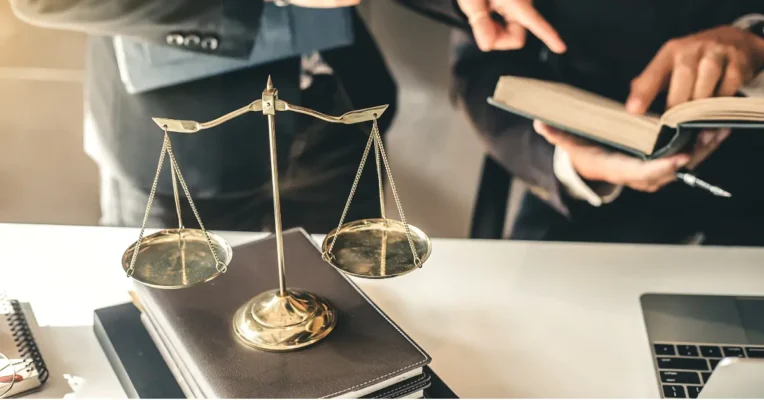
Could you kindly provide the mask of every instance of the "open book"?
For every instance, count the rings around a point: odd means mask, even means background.
[[[690,101],[671,108],[661,115],[635,115],[627,113],[623,104],[587,91],[566,84],[513,76],[504,76],[499,79],[493,96],[487,100],[490,104],[525,117],[539,120],[551,126],[646,159],[662,157],[680,151],[700,128],[764,128],[764,98],[719,97]]]

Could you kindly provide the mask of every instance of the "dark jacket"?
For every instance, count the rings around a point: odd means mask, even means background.
[[[195,35],[203,40],[215,39],[216,46],[186,46],[186,50],[236,59],[247,59],[260,29],[260,18],[263,8],[263,0],[11,0],[14,11],[23,19],[39,26],[85,32],[90,36],[85,87],[86,113],[92,120],[98,139],[106,150],[102,163],[112,172],[139,188],[148,189],[153,179],[162,141],[162,132],[150,119],[157,116],[208,121],[243,106],[260,97],[268,76],[272,76],[280,97],[294,104],[301,104],[299,81],[299,56],[264,65],[130,96],[121,83],[112,39],[114,35],[130,36],[161,46],[167,46],[170,35]],[[202,132],[173,141],[173,147],[190,188],[196,196],[207,197],[250,192],[268,182],[270,177],[267,125],[262,117],[250,116],[234,120],[214,130]],[[395,84],[375,43],[360,18],[354,13],[355,41],[353,45],[323,52],[322,56],[332,69],[349,107],[355,109],[390,103],[390,107],[379,123],[383,133],[394,117],[397,92]],[[300,130],[300,117],[290,113],[280,113],[277,120],[279,164],[288,163],[295,133]],[[171,193],[169,174],[163,174],[159,192]],[[325,110],[335,110],[327,104]]]
[[[516,176],[529,185],[531,191],[564,216],[582,219],[615,208],[623,210],[635,204],[643,205],[661,199],[659,208],[671,210],[683,201],[667,202],[661,200],[673,196],[673,190],[688,191],[685,187],[663,190],[648,200],[644,194],[626,190],[614,205],[595,209],[586,203],[569,198],[555,177],[552,165],[554,148],[532,129],[532,121],[497,109],[486,103],[501,75],[514,74],[566,82],[604,95],[619,101],[625,101],[631,80],[639,74],[666,41],[717,26],[732,24],[736,19],[750,13],[764,13],[764,2],[753,0],[575,0],[536,0],[534,4],[561,36],[569,48],[565,55],[555,55],[530,33],[525,48],[514,51],[481,52],[475,44],[465,17],[459,10],[455,0],[397,0],[403,5],[454,27],[452,53],[453,90],[484,143],[486,151]],[[718,168],[707,172],[713,180],[718,175],[725,177],[719,181],[727,184],[736,173],[724,174]],[[664,99],[658,98],[652,110],[660,112],[664,107]],[[744,183],[735,188],[744,191]]]

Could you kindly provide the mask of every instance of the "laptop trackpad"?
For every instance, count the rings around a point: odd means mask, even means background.
[[[750,342],[743,326],[737,299],[731,296],[676,295],[662,294],[647,294],[642,296],[641,300],[647,330],[651,342],[684,342],[707,343],[746,344]],[[753,305],[751,312],[761,312],[753,310]]]
[[[737,302],[745,330],[750,344],[764,345],[764,298],[738,298]]]

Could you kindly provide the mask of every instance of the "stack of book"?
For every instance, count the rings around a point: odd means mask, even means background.
[[[289,286],[310,291],[328,300],[338,310],[338,324],[328,336],[310,347],[291,352],[277,353],[253,349],[240,342],[234,333],[232,319],[238,308],[254,295],[273,288],[277,284],[276,243],[273,237],[236,247],[228,272],[208,283],[181,290],[159,290],[136,284],[141,321],[185,398],[422,398],[431,381],[426,368],[431,358],[363,294],[352,281],[323,261],[316,245],[303,230],[295,229],[283,233]],[[136,342],[136,335],[122,340],[115,336],[126,336],[123,329],[113,323],[125,322],[125,317],[115,317],[109,309],[96,310],[95,331],[108,357],[129,394],[147,383],[135,381],[159,379],[150,375],[152,368],[144,362],[144,368],[138,368],[143,377],[130,376],[126,359],[133,345],[133,359],[146,358]],[[173,397],[172,393],[164,392],[161,397]]]

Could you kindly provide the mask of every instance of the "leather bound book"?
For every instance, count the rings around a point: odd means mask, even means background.
[[[136,291],[144,308],[172,347],[180,362],[192,377],[201,397],[211,398],[306,398],[363,396],[366,389],[416,373],[431,361],[430,357],[365,296],[352,281],[322,260],[320,250],[308,235],[300,228],[284,232],[287,286],[310,291],[328,300],[338,310],[338,324],[328,336],[314,345],[297,351],[278,353],[253,349],[240,342],[233,332],[233,316],[240,306],[259,293],[276,288],[278,284],[276,242],[273,236],[234,248],[234,255],[226,273],[207,283],[180,290],[155,289],[136,283]]]
[[[134,304],[125,303],[94,310],[94,332],[110,363],[129,398],[175,398],[179,399],[195,397],[188,387],[188,383],[179,371],[180,367],[170,355],[167,344],[162,341],[147,313],[139,311]],[[424,367],[421,374],[390,385],[384,385],[384,388],[358,397],[365,398],[430,398],[447,399],[458,398],[442,380],[428,367]]]
[[[429,388],[432,381],[431,372],[422,371],[421,373],[417,370],[411,372],[416,375],[406,374],[387,381],[383,381],[376,385],[365,388],[358,392],[352,393],[360,396],[351,396],[347,395],[342,397],[377,398],[424,398],[424,390]],[[156,347],[164,359],[164,363],[170,370],[174,376],[173,380],[183,393],[185,398],[199,398],[198,387],[194,381],[189,380],[187,369],[173,358],[173,350],[164,341],[158,330],[146,312],[140,315],[141,322],[153,340]]]

